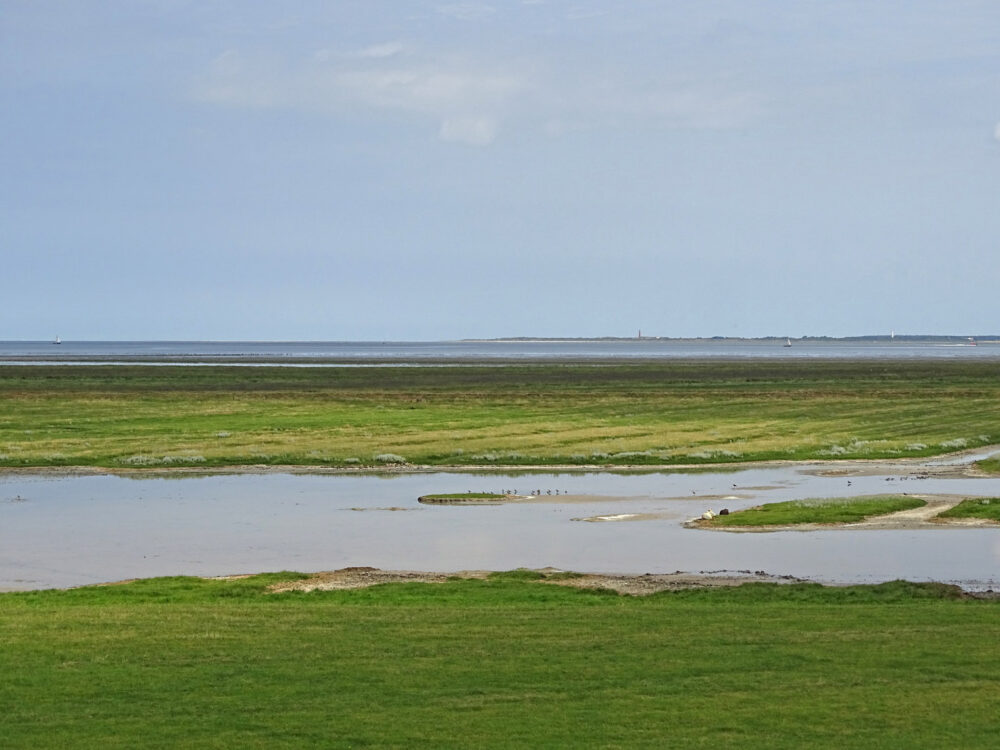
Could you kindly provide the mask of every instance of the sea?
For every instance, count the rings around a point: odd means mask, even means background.
[[[497,362],[704,359],[984,359],[1000,359],[1000,339],[941,339],[913,341],[898,340],[792,339],[789,346],[785,339],[554,339],[419,341],[71,341],[0,341],[0,364],[94,364],[139,363],[160,364],[183,363],[206,364],[222,362],[250,365],[322,365],[335,366],[398,363],[414,365],[445,362],[493,361]]]

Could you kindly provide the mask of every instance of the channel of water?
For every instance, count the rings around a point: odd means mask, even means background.
[[[582,571],[618,573],[749,570],[832,583],[875,582],[896,579],[950,581],[971,589],[1000,588],[1000,528],[938,528],[923,530],[845,530],[736,534],[683,528],[682,523],[708,509],[737,509],[779,500],[900,492],[1000,497],[1000,478],[902,478],[893,475],[840,477],[815,475],[820,467],[778,466],[721,472],[468,474],[447,472],[381,475],[237,474],[132,478],[112,475],[68,476],[45,474],[0,476],[0,590],[40,589],[162,575],[219,575],[280,570],[318,571],[353,566],[439,571],[552,567]],[[470,491],[542,491],[542,502],[466,507],[421,505],[416,500],[421,494]],[[651,520],[586,523],[580,518],[653,513]],[[566,494],[585,497],[567,502]]]

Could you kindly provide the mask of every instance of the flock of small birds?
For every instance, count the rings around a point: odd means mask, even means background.
[[[534,489],[527,493],[533,496],[550,495],[570,494],[568,490],[552,489]],[[924,474],[920,475],[893,477],[886,477],[884,481],[905,481],[909,479],[928,479],[929,475]],[[514,496],[518,495],[517,489],[502,489],[499,494]],[[738,489],[738,485],[733,482],[732,489]],[[852,481],[847,479],[847,486],[852,486]],[[691,490],[691,495],[697,495],[697,490]],[[484,490],[482,494],[491,494]],[[467,491],[472,494],[472,490]]]

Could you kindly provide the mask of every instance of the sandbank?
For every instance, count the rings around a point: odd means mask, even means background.
[[[894,474],[900,477],[923,477],[946,478],[992,476],[976,467],[975,461],[1000,452],[1000,445],[995,444],[931,457],[914,458],[773,460],[700,464],[677,463],[625,465],[621,464],[521,464],[449,465],[399,464],[340,467],[317,465],[290,465],[256,464],[208,467],[201,466],[141,467],[49,466],[0,467],[0,475],[45,475],[68,476],[106,475],[145,477],[195,475],[266,474],[366,475],[436,473],[503,474],[516,473],[591,473],[731,472],[781,467],[800,467],[804,472],[820,476],[872,476]],[[751,490],[765,488],[747,487]]]
[[[734,533],[766,533],[782,531],[797,531],[802,532],[824,530],[913,530],[964,527],[996,527],[1000,524],[990,519],[982,518],[938,518],[939,514],[954,507],[970,496],[966,495],[929,495],[912,493],[908,496],[924,500],[926,504],[920,507],[872,517],[855,523],[813,523],[742,526],[718,526],[699,518],[688,521],[683,525],[687,528]]]

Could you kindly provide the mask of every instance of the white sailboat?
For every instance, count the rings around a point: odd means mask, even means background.
[[[55,345],[58,345],[62,343],[60,337],[57,335],[52,343]]]
[[[792,344],[789,337],[788,339],[786,336],[786,342],[783,346],[787,348],[792,346]]]

